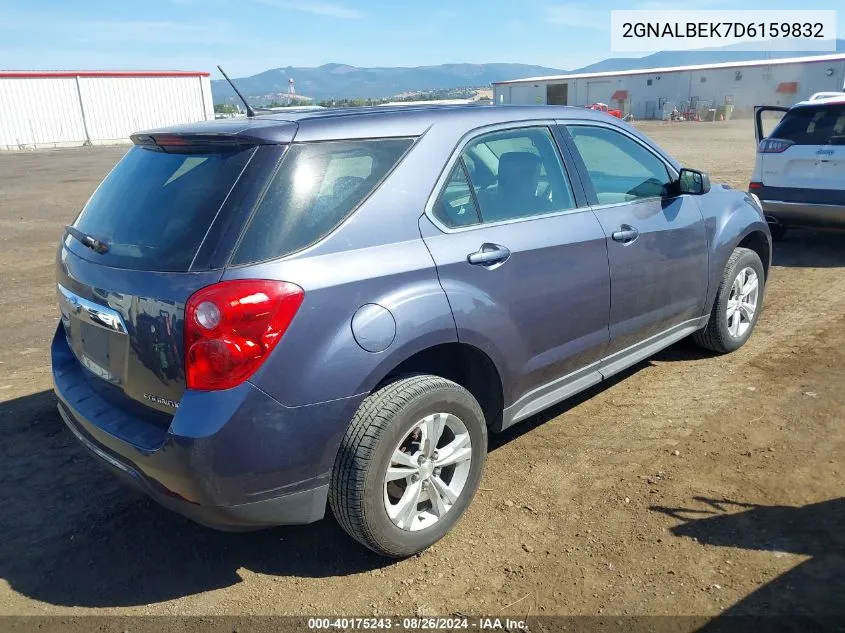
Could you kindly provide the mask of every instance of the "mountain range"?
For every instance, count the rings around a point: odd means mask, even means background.
[[[637,58],[611,58],[579,68],[568,70],[534,65],[511,63],[468,64],[460,63],[413,67],[359,67],[338,63],[331,63],[316,67],[287,67],[271,69],[252,76],[234,79],[241,92],[256,103],[266,102],[288,92],[288,78],[294,78],[297,93],[314,99],[371,98],[389,97],[407,92],[488,86],[492,81],[556,74],[617,71],[661,67],[742,61],[766,58],[780,58],[827,54],[823,53],[777,51],[767,52],[738,50],[736,46],[716,49],[689,51],[664,51]],[[234,103],[237,97],[225,80],[212,80],[212,90],[214,103]],[[836,52],[845,52],[845,40],[836,40]]]

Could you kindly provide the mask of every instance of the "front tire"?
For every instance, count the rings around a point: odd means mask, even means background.
[[[762,309],[765,285],[765,275],[762,263],[756,252],[745,248],[735,248],[726,265],[715,302],[707,325],[693,335],[693,340],[701,347],[719,353],[726,353],[734,351],[744,345],[753,331]]]
[[[388,557],[401,558],[420,552],[442,538],[460,518],[474,496],[480,481],[487,450],[487,430],[483,413],[475,398],[460,385],[437,376],[417,375],[399,379],[379,389],[366,398],[359,408],[342,441],[333,471],[329,497],[330,506],[337,520],[347,533],[373,551]]]

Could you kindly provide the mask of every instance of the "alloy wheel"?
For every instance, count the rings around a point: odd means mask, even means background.
[[[384,477],[384,501],[386,512],[393,523],[402,530],[415,531],[432,526],[454,507],[463,492],[469,475],[472,458],[472,447],[470,434],[464,422],[454,415],[446,413],[434,413],[418,421],[394,449]]]
[[[727,324],[730,335],[736,338],[742,337],[752,325],[758,304],[759,294],[759,277],[752,267],[745,267],[739,272],[732,285],[726,311]]]

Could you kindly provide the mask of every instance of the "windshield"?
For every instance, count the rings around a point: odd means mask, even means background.
[[[107,244],[108,252],[97,253],[68,237],[65,241],[66,246],[81,257],[109,266],[156,271],[188,271],[197,251],[226,198],[253,154],[254,148],[216,148],[211,152],[171,153],[134,146],[109,174],[85,206],[73,227]]]

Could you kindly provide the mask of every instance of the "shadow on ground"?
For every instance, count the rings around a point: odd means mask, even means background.
[[[655,506],[650,509],[684,521],[670,530],[677,536],[693,538],[703,545],[727,547],[774,552],[785,552],[812,557],[758,589],[722,613],[722,617],[744,615],[827,617],[845,615],[845,514],[845,497],[799,507],[785,506],[763,506],[722,499],[695,497],[696,508],[671,508]],[[706,626],[702,631],[717,630],[718,617],[709,630]]]
[[[224,533],[204,528],[166,510],[121,483],[80,446],[59,417],[52,392],[46,391],[0,404],[0,427],[4,436],[0,449],[0,575],[14,590],[29,597],[56,605],[97,607],[143,605],[229,586],[241,582],[236,570],[242,567],[258,573],[312,577],[354,574],[385,565],[386,561],[353,542],[331,518],[313,525],[244,533]]]
[[[59,417],[53,392],[45,391],[0,404],[0,428],[5,436],[0,446],[0,532],[0,575],[14,590],[33,599],[61,606],[107,607],[145,605],[226,587],[240,582],[239,567],[269,575],[311,577],[344,576],[390,565],[391,561],[375,555],[348,537],[331,517],[315,524],[243,533],[224,533],[205,528],[166,510],[119,481],[78,444]],[[595,388],[502,434],[491,436],[491,451],[571,408],[599,390]],[[637,370],[631,369],[613,380],[612,384]]]
[[[0,576],[17,592],[40,601],[63,606],[105,607],[145,605],[226,587],[240,582],[238,569],[279,576],[319,577],[352,575],[388,565],[392,562],[373,554],[349,538],[331,517],[312,525],[242,533],[221,533],[198,525],[164,509],[118,480],[84,449],[67,430],[56,410],[56,401],[51,391],[44,391],[0,404],[0,428],[5,436],[0,446],[0,503],[4,509],[0,519]],[[490,439],[491,452],[649,365],[645,361],[580,394]],[[681,360],[694,357],[693,347],[683,344],[665,360]]]
[[[792,267],[845,267],[845,231],[815,231],[795,229],[789,229],[784,240],[774,244],[773,253],[773,264],[777,266]]]

